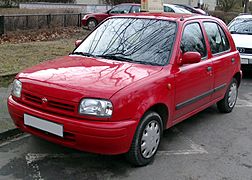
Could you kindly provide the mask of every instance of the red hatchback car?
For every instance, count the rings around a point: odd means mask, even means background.
[[[104,13],[96,13],[88,14],[83,17],[81,21],[83,26],[87,26],[88,28],[88,29],[92,30],[101,22],[108,17],[117,15],[121,14],[136,13],[140,12],[140,4],[128,3],[124,3],[116,6]]]
[[[17,75],[13,85],[12,93],[8,100],[9,112],[17,127],[24,131],[58,144],[84,151],[105,154],[121,154],[125,153],[128,160],[138,166],[146,165],[153,160],[159,146],[163,131],[212,105],[216,103],[220,112],[229,113],[234,109],[241,80],[240,57],[232,38],[225,24],[221,21],[213,17],[181,14],[157,13],[140,13],[133,15],[111,17],[98,26],[91,34],[82,41],[70,55],[40,64],[25,70]]]

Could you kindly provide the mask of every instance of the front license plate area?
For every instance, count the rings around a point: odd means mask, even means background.
[[[249,64],[249,59],[241,58],[241,64]]]
[[[46,120],[29,115],[28,114],[24,114],[24,123],[25,125],[33,127],[46,132],[62,137],[63,137],[63,125],[54,123]]]

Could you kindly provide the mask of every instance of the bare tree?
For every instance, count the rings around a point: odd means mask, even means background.
[[[248,12],[249,0],[243,0],[244,13],[247,13]]]
[[[234,8],[234,6],[240,1],[234,0],[219,0],[219,4],[222,10],[226,12],[232,10],[230,9]]]

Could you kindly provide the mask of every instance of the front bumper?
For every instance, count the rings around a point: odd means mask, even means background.
[[[81,120],[71,118],[62,116],[55,115],[39,111],[26,106],[17,102],[13,100],[11,95],[8,100],[8,106],[9,112],[16,126],[22,130],[22,131],[30,133],[34,135],[55,143],[65,146],[83,151],[102,154],[120,154],[125,153],[129,150],[137,125],[137,121],[131,120],[120,121],[114,122],[108,122]],[[64,136],[63,138],[56,136],[26,125],[24,123],[24,114],[27,114],[56,123],[63,125],[64,129]]]
[[[242,54],[240,54],[241,60],[241,68],[244,70],[252,70],[252,55]]]

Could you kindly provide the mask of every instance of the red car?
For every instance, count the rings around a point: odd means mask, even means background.
[[[14,81],[12,93],[8,100],[9,112],[17,127],[24,131],[58,144],[84,151],[105,154],[120,154],[125,153],[128,160],[138,166],[145,165],[152,161],[158,149],[163,131],[216,103],[220,112],[227,113],[231,112],[235,105],[239,86],[241,81],[240,57],[232,38],[225,24],[215,17],[167,13],[140,13],[128,15],[110,17],[101,24],[87,37],[80,44],[78,40],[76,49],[69,55],[27,69],[17,75]]]
[[[92,30],[101,22],[108,17],[121,14],[136,13],[140,12],[140,4],[124,3],[116,6],[104,13],[98,13],[88,14],[83,17],[82,21],[82,25],[88,27],[88,29]]]

